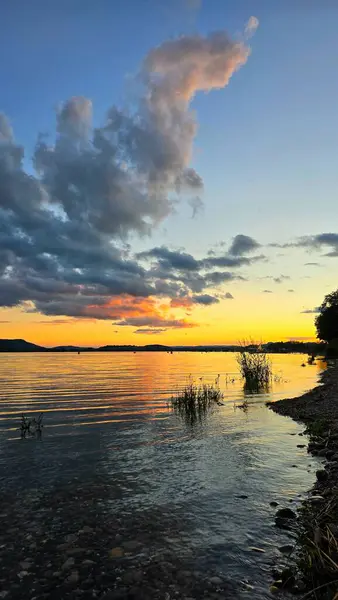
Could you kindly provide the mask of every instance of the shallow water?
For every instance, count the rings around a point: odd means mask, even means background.
[[[274,509],[269,506],[272,500],[283,506],[295,506],[312,485],[318,461],[296,446],[306,442],[306,438],[297,436],[304,429],[290,419],[275,414],[264,406],[267,400],[297,396],[315,385],[323,364],[301,367],[304,357],[297,355],[272,355],[273,371],[279,378],[268,395],[248,396],[248,411],[239,408],[244,398],[242,383],[239,379],[234,355],[229,353],[178,353],[162,353],[0,354],[0,474],[2,488],[11,490],[21,485],[24,477],[25,489],[33,488],[56,489],[73,478],[88,483],[92,475],[98,475],[114,486],[114,500],[100,499],[111,513],[127,523],[137,516],[138,530],[127,533],[142,544],[142,530],[152,531],[157,549],[179,561],[189,560],[189,566],[207,577],[218,575],[235,585],[236,597],[268,598],[271,566],[280,555],[277,547],[290,541],[291,533],[282,532],[274,527]],[[213,382],[219,373],[225,406],[217,407],[203,422],[190,426],[170,410],[167,399],[192,376],[197,381],[201,376],[205,382]],[[42,441],[19,439],[18,425],[22,412],[30,416],[44,412],[44,428]],[[259,547],[265,553],[257,553],[251,547]]]

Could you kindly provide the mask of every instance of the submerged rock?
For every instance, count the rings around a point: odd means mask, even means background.
[[[296,514],[292,509],[288,508],[281,508],[283,509],[279,509],[276,513],[276,517],[278,517],[284,519],[295,519],[297,515]]]
[[[316,471],[316,476],[319,482],[326,481],[328,477],[328,473],[324,470],[320,470]]]
[[[278,548],[279,551],[283,554],[289,554],[293,551],[294,547],[295,546],[290,545],[289,543]]]

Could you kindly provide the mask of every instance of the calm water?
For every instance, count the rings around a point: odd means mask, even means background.
[[[279,555],[278,546],[290,542],[289,535],[274,528],[274,512],[269,503],[274,499],[284,507],[291,500],[295,506],[313,483],[318,462],[296,446],[307,439],[297,436],[303,428],[287,418],[276,415],[265,407],[266,400],[296,396],[315,385],[322,364],[301,368],[304,357],[297,355],[272,355],[274,373],[282,377],[282,382],[275,383],[270,394],[248,398],[249,406],[247,413],[238,407],[243,401],[243,387],[238,378],[235,357],[228,353],[107,353],[49,354],[0,354],[0,483],[9,489],[19,486],[24,472],[26,486],[56,487],[74,477],[87,482],[94,472],[110,481],[118,492],[108,510],[126,520],[132,515],[165,514],[156,542],[178,559],[189,556],[194,567],[212,575],[219,574],[234,582],[239,597],[267,598],[271,565]],[[218,375],[225,395],[224,406],[218,407],[203,423],[190,427],[168,409],[168,398],[191,376],[211,383]],[[42,440],[19,440],[18,425],[22,413],[32,416],[43,411],[45,427]],[[251,550],[253,546],[265,549],[264,555]]]

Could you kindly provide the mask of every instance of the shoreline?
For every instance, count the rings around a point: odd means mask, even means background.
[[[309,435],[308,452],[326,461],[318,468],[314,485],[299,511],[297,519],[298,541],[296,548],[297,558],[297,569],[286,580],[277,582],[281,588],[299,588],[299,582],[304,591],[302,598],[309,600],[337,600],[338,596],[338,362],[333,362],[321,375],[319,385],[299,397],[268,403],[268,407],[276,413],[287,416],[306,425],[305,433]]]

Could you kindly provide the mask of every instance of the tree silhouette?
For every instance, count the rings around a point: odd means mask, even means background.
[[[324,341],[329,342],[338,337],[338,289],[330,294],[326,295],[323,302],[319,308],[319,313],[315,320],[315,324],[317,331],[317,338]]]

